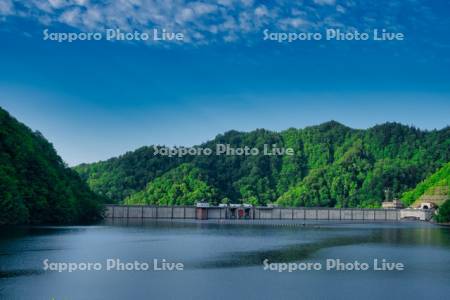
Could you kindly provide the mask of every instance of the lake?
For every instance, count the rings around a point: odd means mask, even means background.
[[[94,226],[40,227],[17,227],[1,229],[0,248],[0,299],[228,299],[391,299],[395,298],[422,299],[427,298],[442,299],[450,296],[450,228],[419,222],[381,223],[364,224],[333,222],[315,222],[284,225],[275,221],[261,224],[221,224],[213,222],[178,221],[146,221],[117,220]],[[345,268],[355,266],[355,261],[369,265],[368,270],[347,270],[327,269],[327,263],[337,263]],[[389,268],[397,262],[404,266],[404,270],[373,270],[373,263],[376,259],[380,265],[384,260]],[[154,270],[154,259],[159,268],[181,264],[184,270]],[[308,270],[292,270],[309,264],[323,268]],[[62,269],[70,263],[80,269],[69,271]],[[91,270],[78,270],[83,268],[91,262]],[[133,266],[132,270],[120,270],[121,262],[124,268]],[[149,270],[135,270],[146,266],[150,266]],[[291,272],[282,269],[286,266],[291,266]]]

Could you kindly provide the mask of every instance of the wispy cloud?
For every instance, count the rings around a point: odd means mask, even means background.
[[[334,5],[336,1],[334,0],[314,0],[314,4],[315,3],[319,5]]]
[[[231,42],[241,40],[246,40],[250,34],[259,34],[265,27],[274,30],[297,30],[322,29],[326,26],[345,28],[353,28],[379,24],[392,27],[398,26],[399,21],[398,2],[389,0],[380,0],[375,4],[369,4],[365,1],[359,0],[310,0],[296,1],[284,0],[270,1],[242,0],[193,1],[181,0],[117,0],[113,1],[99,0],[30,0],[26,1],[12,0],[0,0],[0,20],[15,17],[33,19],[46,26],[66,25],[81,31],[96,31],[108,28],[117,28],[130,31],[134,30],[141,31],[155,27],[184,33],[187,40],[194,43]],[[419,14],[422,5],[420,0],[401,1],[401,7],[417,7],[413,10]],[[358,12],[354,16],[351,12]]]
[[[12,1],[13,0],[0,0],[0,16],[4,16],[13,14],[14,13],[13,9],[14,5]]]

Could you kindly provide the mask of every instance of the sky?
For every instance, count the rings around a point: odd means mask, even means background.
[[[295,1],[283,0],[265,1],[239,0],[201,1],[167,0],[128,0],[106,1],[80,0],[0,0],[0,106],[34,130],[42,132],[69,165],[108,159],[145,145],[197,145],[231,129],[246,131],[261,128],[279,131],[291,127],[301,128],[335,119],[352,128],[367,128],[389,120],[430,130],[450,125],[450,1],[396,0],[313,0]],[[183,34],[183,41],[122,41],[100,40],[61,42],[44,38],[44,31],[57,34],[99,32],[106,36],[106,29],[118,29],[124,32],[150,32],[154,29]],[[342,32],[368,32],[371,38],[374,29],[404,34],[403,41],[342,41],[330,40],[281,42],[264,39],[264,33],[324,33],[329,29],[338,29]]]

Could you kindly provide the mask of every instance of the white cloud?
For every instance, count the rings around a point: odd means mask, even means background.
[[[176,21],[181,24],[189,21],[193,20],[195,15],[193,10],[190,8],[183,8],[176,16]]]
[[[76,4],[82,6],[86,5],[88,4],[88,0],[74,0],[74,4]]]
[[[343,14],[344,12],[345,14],[346,10],[343,6],[339,5],[336,6],[336,11]]]
[[[336,1],[334,0],[314,0],[314,3],[320,5],[334,5]]]
[[[240,0],[242,1],[240,2],[246,6],[252,6],[254,2],[253,0]]]
[[[297,17],[293,18],[286,18],[279,21],[280,25],[283,30],[297,29],[306,27],[308,24],[309,23],[305,20],[301,18]]]
[[[63,7],[67,5],[68,3],[64,0],[48,0],[49,3],[52,8],[58,9]]]
[[[219,0],[216,2],[220,5],[227,6],[231,6],[233,4],[233,0]]]
[[[13,8],[14,8],[13,4],[11,0],[0,0],[0,16],[2,15],[4,16],[13,14]]]
[[[50,2],[46,0],[31,0],[30,2],[26,2],[26,6],[31,10],[35,11],[35,9],[39,11],[41,13],[53,13],[54,10]]]
[[[0,0],[0,14],[5,20],[10,15],[36,20],[47,27],[61,23],[82,31],[101,30],[105,28],[119,28],[125,31],[137,30],[142,31],[155,27],[184,33],[186,38],[189,42],[202,44],[219,41],[233,42],[243,39],[247,40],[247,35],[259,33],[266,28],[273,30],[301,30],[308,29],[321,30],[328,26],[337,26],[344,28],[373,26],[378,24],[394,27],[398,21],[398,7],[383,5],[394,0],[379,0],[375,3],[368,3],[362,0],[351,0],[341,1],[337,5],[335,0],[294,1],[290,0],[263,1],[251,0],[116,0],[112,1],[104,0]],[[363,7],[365,14],[352,19],[352,9]],[[374,18],[375,22],[365,22],[366,18]],[[412,7],[418,7],[417,12],[422,5],[415,3]],[[334,9],[329,9],[335,5]]]
[[[79,8],[75,8],[66,11],[59,17],[59,21],[65,24],[76,27],[80,25],[81,17],[81,12]]]
[[[258,17],[267,16],[269,13],[267,7],[263,5],[259,6],[255,9],[255,15]]]
[[[82,21],[83,23],[87,28],[94,29],[96,28],[98,24],[102,22],[103,18],[103,16],[100,9],[93,7],[85,12],[82,17]]]
[[[209,14],[216,11],[217,10],[217,6],[214,5],[197,2],[195,4],[194,2],[191,6],[197,16],[203,15],[205,14]]]

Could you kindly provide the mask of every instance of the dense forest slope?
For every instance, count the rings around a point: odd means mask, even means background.
[[[171,205],[181,205],[187,203],[194,203],[200,199],[214,199],[216,195],[215,189],[209,186],[207,182],[203,178],[202,172],[191,164],[185,163],[169,171],[163,175],[150,182],[144,190],[133,194],[125,200],[125,204],[139,204],[144,203],[148,204]]]
[[[294,148],[294,156],[234,156],[218,155],[171,157],[154,154],[154,147],[144,147],[116,158],[92,164],[84,164],[74,168],[94,191],[109,198],[110,202],[117,203],[126,200],[135,203],[146,203],[167,204],[169,200],[163,197],[164,192],[176,193],[176,204],[190,204],[202,199],[216,203],[224,201],[253,203],[261,205],[277,201],[280,205],[297,206],[377,207],[384,197],[384,190],[389,188],[397,198],[450,161],[450,126],[440,130],[424,131],[397,123],[387,123],[364,130],[353,129],[332,121],[320,125],[298,129],[292,128],[278,133],[261,129],[250,132],[229,131],[200,146],[215,148],[215,144],[228,144],[232,147],[256,147],[262,151],[264,144]],[[192,171],[176,169],[186,163]],[[203,192],[195,194],[192,189],[198,186]],[[179,188],[170,189],[173,184]],[[194,194],[201,199],[195,199]]]
[[[432,202],[438,205],[443,204],[446,200],[450,199],[450,163],[448,163],[445,165],[435,173],[428,177],[422,182],[417,185],[414,189],[403,194],[402,199],[406,204],[416,206],[420,206],[420,202]]]
[[[56,152],[51,144],[38,132],[34,132],[11,116],[0,107],[0,225],[9,224],[38,223],[66,223],[87,222],[95,220],[101,217],[102,203],[102,198],[92,192],[76,172],[66,166]]]

